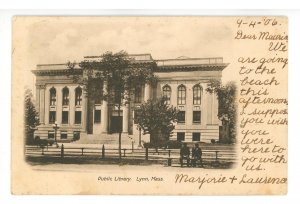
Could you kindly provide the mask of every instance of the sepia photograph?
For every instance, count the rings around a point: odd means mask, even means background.
[[[168,17],[116,16],[91,17],[33,16],[14,16],[13,22],[13,91],[18,97],[13,98],[12,190],[14,194],[144,194],[184,195],[281,194],[286,193],[287,175],[287,52],[288,48],[287,17],[202,17],[172,16]],[[37,180],[31,183],[25,175],[34,176]],[[114,189],[121,184],[123,190]],[[55,187],[58,180],[61,186]],[[175,186],[168,189],[170,184]]]
[[[108,51],[100,56],[86,56],[83,61],[76,63],[38,64],[32,72],[35,76],[35,99],[31,90],[27,89],[25,94],[26,112],[26,161],[33,164],[38,163],[44,164],[55,163],[86,163],[142,165],[160,164],[170,166],[183,166],[183,161],[188,166],[196,167],[196,164],[206,168],[230,168],[235,161],[235,87],[234,83],[221,87],[222,70],[227,67],[228,63],[224,63],[222,57],[210,58],[190,58],[182,56],[174,59],[153,59],[151,54],[128,54],[124,51],[113,53]]]

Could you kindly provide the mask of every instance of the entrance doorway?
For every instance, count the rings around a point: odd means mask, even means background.
[[[111,116],[111,127],[110,132],[113,133],[120,133],[118,132],[122,131],[122,121],[123,117],[121,116]]]

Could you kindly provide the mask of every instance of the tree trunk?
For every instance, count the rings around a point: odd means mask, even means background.
[[[222,125],[223,131],[222,129],[223,138],[222,143],[230,143],[230,136],[229,125],[228,121],[224,120],[222,120]]]
[[[153,131],[150,135],[150,143],[154,145],[156,148],[158,145],[158,140],[159,142],[158,137],[159,137],[158,133],[159,135],[158,131]]]
[[[151,144],[155,144],[156,140],[155,142],[155,133],[151,132],[153,133],[150,133],[150,142]]]
[[[123,128],[119,127],[119,145],[118,149],[119,155],[119,160],[121,161],[122,158],[120,157],[122,156],[121,153],[121,139],[122,129]],[[120,119],[120,112],[121,110],[120,111],[120,107],[121,109],[120,104],[118,104],[118,116]]]

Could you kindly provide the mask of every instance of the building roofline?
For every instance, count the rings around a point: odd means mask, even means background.
[[[140,56],[147,55],[151,56],[152,59],[152,57],[150,53],[143,53],[141,54],[128,54],[128,56]],[[84,58],[99,58],[102,56],[84,56]]]
[[[165,59],[158,59],[153,61],[177,61],[192,60],[202,60],[217,59],[222,59],[223,61],[223,57],[214,57],[198,58],[190,58],[186,57],[188,58],[177,58],[171,59],[173,58]]]
[[[57,63],[55,64],[38,64],[36,65],[37,67],[42,66],[47,66],[60,65],[67,65],[67,63]],[[77,63],[76,62],[76,64],[77,64]]]
[[[31,72],[37,76],[47,76],[64,75],[76,75],[84,73],[82,69],[75,69],[71,72],[70,73],[70,69],[66,68],[67,69],[45,69],[31,70]]]
[[[128,56],[144,56],[146,55],[151,58],[145,59],[141,58],[140,60],[133,60],[131,64],[148,63],[156,63],[157,67],[156,66],[155,71],[159,72],[182,71],[195,71],[199,70],[212,71],[220,70],[221,71],[227,67],[230,63],[223,63],[223,57],[203,58],[195,58],[181,57],[173,59],[163,59],[153,60],[151,54],[147,53],[145,54],[131,54]],[[54,73],[58,74],[69,73],[68,63],[59,63],[55,64],[37,64],[36,69],[32,71],[35,75],[54,75]],[[79,66],[79,63],[74,63],[74,70],[79,70],[74,74],[83,73]],[[88,59],[97,58],[100,56],[86,56],[83,58]]]
[[[230,63],[224,63],[220,64],[204,64],[198,65],[192,64],[174,65],[172,65],[158,66],[155,72],[162,72],[179,71],[221,71],[226,68],[229,64]]]

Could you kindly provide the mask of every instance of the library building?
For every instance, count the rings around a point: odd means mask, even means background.
[[[155,62],[157,66],[154,71],[158,79],[155,85],[151,85],[145,84],[134,88],[133,94],[130,94],[131,99],[128,105],[121,107],[121,115],[118,114],[117,107],[108,105],[106,101],[99,101],[89,100],[84,93],[84,87],[74,82],[73,78],[68,75],[69,71],[67,63],[47,64],[39,64],[33,71],[36,81],[35,100],[36,108],[39,113],[40,124],[36,129],[34,134],[42,139],[55,139],[59,142],[66,142],[108,144],[118,144],[118,133],[121,127],[122,133],[122,144],[138,144],[149,142],[150,136],[144,134],[133,119],[138,115],[138,107],[144,102],[150,99],[165,97],[167,103],[175,107],[179,110],[178,120],[170,139],[187,142],[202,142],[209,143],[213,140],[218,141],[220,129],[222,124],[218,117],[218,100],[216,94],[211,94],[205,91],[210,80],[213,79],[221,80],[222,74],[222,70],[228,66],[228,63],[224,63],[222,58],[195,58],[181,57],[173,59],[153,59],[151,54],[137,54],[135,55],[129,55],[133,62],[137,64],[140,63]],[[84,78],[84,74],[77,64],[75,66],[76,74]],[[94,59],[98,56],[88,56],[83,59]]]

